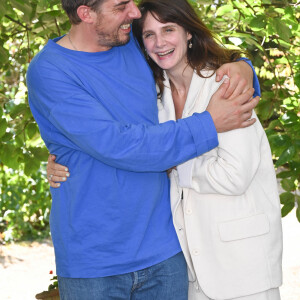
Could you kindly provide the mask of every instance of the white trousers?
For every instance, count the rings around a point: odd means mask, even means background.
[[[255,294],[250,295],[236,298],[224,299],[221,300],[281,300],[280,295],[279,288],[274,288],[266,291]],[[189,293],[188,300],[216,300],[206,296],[201,289],[197,290],[196,290],[192,284],[189,284]]]

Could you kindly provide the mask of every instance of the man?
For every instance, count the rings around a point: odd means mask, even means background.
[[[68,166],[72,174],[68,181],[58,190],[52,190],[51,230],[54,246],[61,299],[79,300],[108,299],[187,299],[187,279],[186,266],[172,222],[169,200],[169,182],[165,170],[201,154],[217,146],[217,133],[253,124],[255,120],[248,120],[258,99],[248,102],[253,93],[252,88],[240,96],[235,95],[245,87],[239,84],[231,100],[224,100],[226,84],[215,94],[206,112],[176,122],[158,123],[155,86],[151,72],[134,40],[130,40],[131,22],[141,14],[132,0],[63,0],[62,4],[72,23],[71,31],[64,37],[49,41],[42,51],[35,57],[30,65],[27,76],[29,99],[32,112],[39,126],[42,137],[51,153],[57,154],[58,162]]]

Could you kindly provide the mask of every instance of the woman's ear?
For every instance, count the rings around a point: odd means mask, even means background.
[[[82,5],[77,8],[77,14],[81,20],[82,22],[89,23],[89,24],[94,22],[95,15],[94,17],[95,12],[89,7],[84,5]]]
[[[187,33],[187,39],[188,41],[192,39],[192,34],[188,32]]]

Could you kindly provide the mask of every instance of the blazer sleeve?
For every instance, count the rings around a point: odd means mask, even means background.
[[[242,195],[247,190],[260,164],[260,152],[261,136],[257,131],[257,126],[253,125],[247,128],[239,129],[219,134],[219,147],[205,154],[180,165],[177,167],[179,176],[179,186],[193,189],[199,193],[204,194]],[[252,117],[256,117],[254,112]]]

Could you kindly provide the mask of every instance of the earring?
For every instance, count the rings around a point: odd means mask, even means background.
[[[191,49],[193,45],[191,40],[189,40],[188,48]]]

